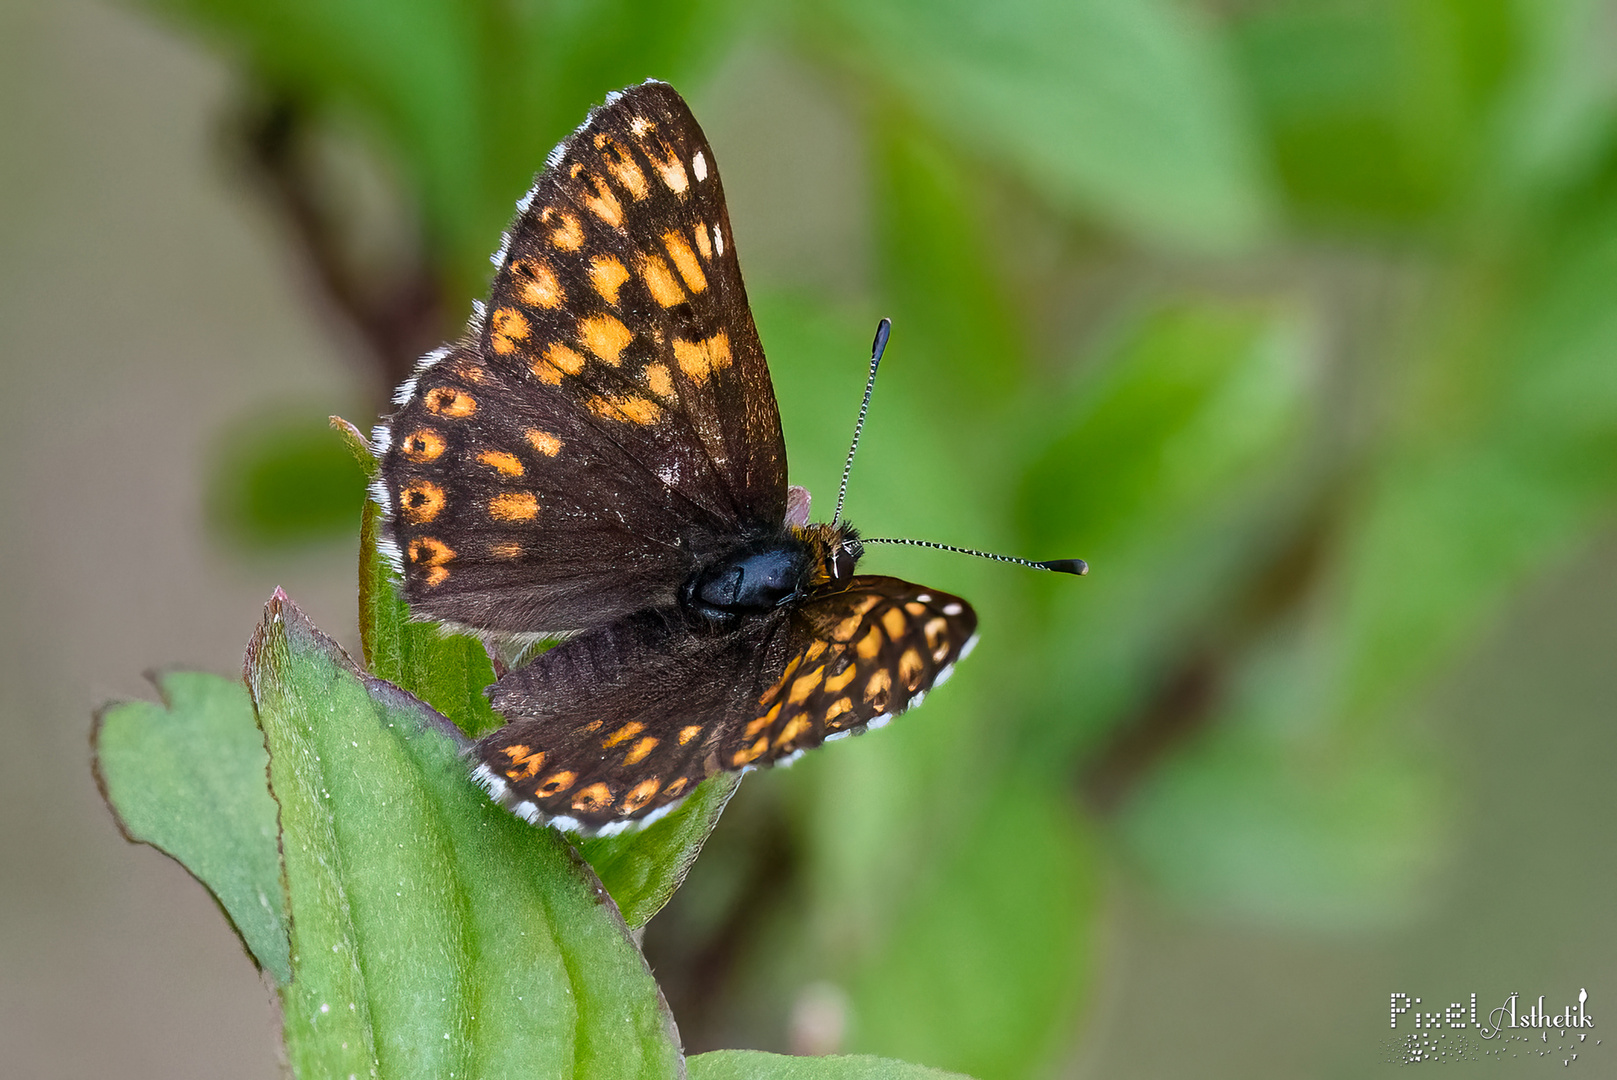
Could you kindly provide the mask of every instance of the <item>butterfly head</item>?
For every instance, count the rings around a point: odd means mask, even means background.
[[[816,524],[792,529],[794,536],[805,545],[809,555],[805,588],[817,588],[850,580],[853,576],[856,564],[863,555],[863,547],[856,529],[845,522],[831,524]]]

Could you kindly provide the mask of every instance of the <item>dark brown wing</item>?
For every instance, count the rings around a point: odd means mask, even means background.
[[[390,536],[404,564],[406,595],[417,613],[486,630],[539,633],[604,626],[627,613],[664,603],[691,570],[744,532],[779,528],[786,505],[786,459],[773,389],[746,298],[713,152],[682,99],[665,84],[648,83],[612,97],[554,151],[502,247],[490,302],[466,343],[431,356],[395,398],[401,408],[377,435],[383,451],[381,496],[393,519]]]
[[[688,624],[677,609],[641,613],[568,641],[496,683],[490,701],[511,722],[476,744],[477,777],[495,798],[528,820],[589,833],[615,832],[643,825],[667,812],[706,777],[788,761],[818,743],[879,725],[920,700],[969,650],[977,619],[963,600],[889,577],[860,577],[845,590],[809,599],[720,634],[704,633]]]

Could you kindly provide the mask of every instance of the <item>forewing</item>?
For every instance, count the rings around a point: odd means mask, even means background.
[[[481,341],[494,367],[573,403],[605,438],[621,446],[667,485],[717,518],[746,526],[778,527],[786,508],[786,456],[773,389],[746,296],[713,150],[680,96],[664,83],[646,83],[613,97],[554,151],[505,243]]]
[[[375,496],[388,513],[388,538],[414,612],[484,630],[511,633],[555,632],[599,625],[653,604],[672,601],[674,589],[718,541],[724,525],[647,474],[641,464],[599,433],[571,403],[557,395],[537,394],[486,364],[469,345],[449,351],[419,374],[410,397],[376,437],[383,461]]]
[[[406,596],[418,614],[499,633],[548,633],[602,627],[630,612],[668,603],[681,580],[744,532],[779,527],[786,505],[786,460],[774,395],[745,294],[713,153],[682,99],[668,86],[650,82],[613,97],[554,151],[501,248],[490,304],[465,343],[431,354],[395,398],[401,408],[376,434],[383,461],[378,496],[391,515],[388,535],[404,572]]]

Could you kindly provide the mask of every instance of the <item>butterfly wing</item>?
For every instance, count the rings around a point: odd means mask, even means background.
[[[490,701],[511,722],[475,745],[478,777],[494,797],[527,819],[593,833],[638,827],[666,813],[702,780],[721,771],[740,771],[786,760],[819,743],[879,725],[915,703],[946,676],[972,644],[976,616],[963,600],[889,577],[860,577],[838,590],[751,620],[728,634],[704,634],[691,629],[677,609],[644,612],[567,641],[495,684]]]
[[[894,716],[919,703],[928,691],[948,678],[954,666],[975,644],[976,614],[963,599],[891,577],[863,576],[852,578],[845,588],[811,597],[792,612],[784,651],[789,657],[754,701],[754,714],[745,725],[729,731],[719,748],[720,761],[729,769],[776,762],[832,740],[884,725]]]
[[[503,245],[488,308],[465,343],[430,355],[396,398],[401,408],[378,434],[382,452],[382,502],[391,512],[390,537],[403,565],[406,596],[417,613],[485,630],[531,633],[602,627],[629,613],[668,602],[679,582],[741,535],[778,528],[786,510],[786,457],[772,385],[745,292],[712,148],[678,94],[662,83],[648,83],[613,97],[553,152]]]

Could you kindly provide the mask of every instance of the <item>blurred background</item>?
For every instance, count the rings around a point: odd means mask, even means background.
[[[1588,994],[1590,1015],[1617,1018],[1617,794],[1617,535],[1617,6],[1600,0],[1015,0],[1011,3],[445,0],[295,2],[13,0],[0,7],[0,362],[9,391],[0,441],[6,565],[0,576],[0,1055],[9,1076],[279,1076],[275,1004],[203,889],[162,856],[124,844],[94,791],[86,742],[93,708],[149,691],[141,671],[174,665],[231,673],[274,585],[356,652],[354,573],[359,476],[324,423],[335,411],[365,426],[417,354],[455,332],[492,274],[486,258],[548,149],[610,90],[656,75],[685,93],[715,147],[799,482],[829,506],[879,315],[896,324],[848,503],[865,531],[1092,563],[1081,582],[914,550],[874,550],[867,565],[969,596],[981,613],[982,645],[946,690],[892,728],[747,779],[686,885],[644,942],[688,1048],[871,1052],[1001,1078],[1361,1077],[1401,1060],[1386,1008],[1393,990],[1435,1001]],[[1523,1044],[1519,1057],[1468,1067],[1525,1077],[1563,1064]],[[1571,1065],[1610,1076],[1617,1049],[1600,1046]]]

